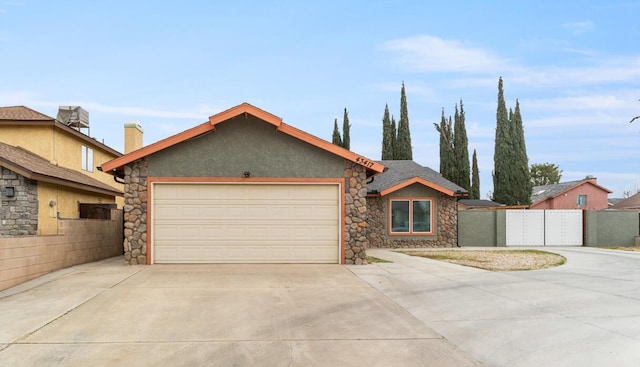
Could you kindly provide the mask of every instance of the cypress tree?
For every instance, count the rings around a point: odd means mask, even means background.
[[[476,150],[474,148],[472,159],[472,174],[471,187],[469,191],[469,199],[480,199],[480,185],[479,172],[477,160]]]
[[[334,121],[334,128],[332,138],[332,142],[333,144],[338,146],[342,146],[342,141],[339,129],[338,128],[337,121],[337,117]]]
[[[442,112],[440,125],[433,123],[440,136],[439,146],[440,154],[440,172],[443,177],[449,180],[453,180],[455,175],[453,143],[454,143],[454,138],[451,126],[451,118],[447,121],[443,108]]]
[[[514,200],[517,204],[524,205],[531,205],[531,194],[533,185],[531,181],[531,176],[528,163],[524,133],[523,123],[518,99],[516,99],[516,104],[515,109],[511,117],[510,125],[513,130],[514,152],[514,159],[513,163],[514,169]]]
[[[343,120],[343,130],[342,147],[348,150],[350,149],[350,127],[347,109],[345,107],[344,111]]]
[[[498,87],[498,103],[496,115],[496,126],[494,156],[494,165],[493,178],[494,188],[492,200],[507,205],[514,205],[513,184],[512,170],[513,148],[511,130],[509,124],[509,119],[504,98],[503,85],[503,81],[500,76]]]
[[[383,130],[382,149],[381,160],[394,160],[393,151],[393,134],[391,130],[391,123],[389,113],[388,105],[385,105],[385,109],[382,121],[383,125]]]
[[[454,142],[453,146],[454,154],[454,180],[453,182],[467,190],[470,190],[470,173],[468,149],[468,142],[465,123],[465,112],[464,112],[462,100],[460,100],[460,112],[458,112],[458,106],[455,107],[454,124],[454,129],[453,133],[454,137]]]
[[[397,156],[397,138],[396,123],[395,119],[392,114],[391,120],[390,131],[391,142],[392,152],[391,156],[394,157],[391,159],[398,159]]]
[[[404,82],[403,81],[401,90],[400,119],[398,123],[398,128],[396,144],[394,147],[395,153],[395,159],[400,160],[412,160],[412,150],[410,133],[408,111]]]

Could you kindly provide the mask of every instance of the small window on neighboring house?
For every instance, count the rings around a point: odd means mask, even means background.
[[[416,235],[432,233],[432,200],[424,199],[391,199],[389,205],[390,208],[389,229],[390,234],[414,234]]]
[[[93,157],[93,149],[90,148],[85,146],[82,146],[81,155],[82,162],[81,163],[81,169],[89,172],[93,172],[93,164],[94,166]]]
[[[582,207],[588,206],[587,205],[587,195],[578,195],[577,198],[577,206]]]

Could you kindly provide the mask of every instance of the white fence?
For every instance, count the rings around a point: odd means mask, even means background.
[[[583,246],[583,210],[506,210],[506,246]]]

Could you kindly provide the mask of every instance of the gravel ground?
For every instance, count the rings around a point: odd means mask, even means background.
[[[547,268],[562,265],[566,259],[560,255],[538,250],[441,250],[406,251],[406,253],[412,256],[419,256],[442,261],[494,271],[504,271],[533,270]]]

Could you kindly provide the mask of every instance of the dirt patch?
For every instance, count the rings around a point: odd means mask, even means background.
[[[566,260],[563,256],[556,254],[538,250],[425,250],[423,251],[410,251],[402,252],[409,255],[422,257],[493,271],[513,271],[532,270],[548,268],[558,266],[564,264]]]

